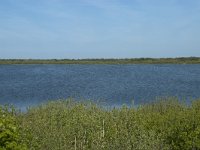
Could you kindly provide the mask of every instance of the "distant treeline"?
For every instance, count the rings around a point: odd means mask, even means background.
[[[117,59],[0,59],[0,64],[200,64],[200,57],[179,57],[177,58],[135,58]]]

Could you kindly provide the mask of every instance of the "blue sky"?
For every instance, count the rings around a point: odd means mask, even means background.
[[[194,56],[200,56],[200,0],[0,0],[0,58],[119,58],[142,57],[171,57]]]

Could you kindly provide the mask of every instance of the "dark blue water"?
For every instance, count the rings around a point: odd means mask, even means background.
[[[200,98],[200,65],[0,65],[0,104],[5,104],[7,103],[14,104],[22,108],[31,105],[39,104],[48,100],[65,99],[70,97],[78,99],[87,99],[106,102],[107,104],[112,105],[130,104],[133,99],[136,104],[147,102],[153,100],[157,97],[170,96],[176,96],[180,98],[189,99]]]

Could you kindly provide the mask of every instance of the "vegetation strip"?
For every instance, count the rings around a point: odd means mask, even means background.
[[[0,59],[0,64],[200,64],[200,57],[181,57],[179,58],[140,58],[122,59]]]
[[[193,101],[191,105],[187,105],[174,98],[168,98],[149,104],[144,105],[137,107],[129,107],[123,106],[119,108],[106,109],[90,102],[76,102],[72,100],[60,100],[47,103],[34,108],[30,108],[25,112],[20,112],[11,107],[5,106],[0,106],[0,149],[9,149],[16,150],[20,149],[49,150],[89,150],[114,150],[118,149],[125,150],[130,150],[134,149],[141,150],[179,150],[200,149],[200,100]]]

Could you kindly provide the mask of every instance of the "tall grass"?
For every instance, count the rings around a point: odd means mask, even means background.
[[[63,100],[51,102],[37,107],[28,109],[27,112],[16,112],[14,116],[17,120],[19,129],[20,141],[23,141],[27,145],[28,149],[43,150],[89,150],[87,149],[96,150],[130,150],[134,149],[139,150],[180,150],[195,150],[200,149],[200,100],[196,100],[190,105],[184,104],[173,98],[162,100],[149,104],[144,105],[137,107],[129,107],[123,106],[119,108],[106,109],[93,103],[76,102],[71,100]]]

